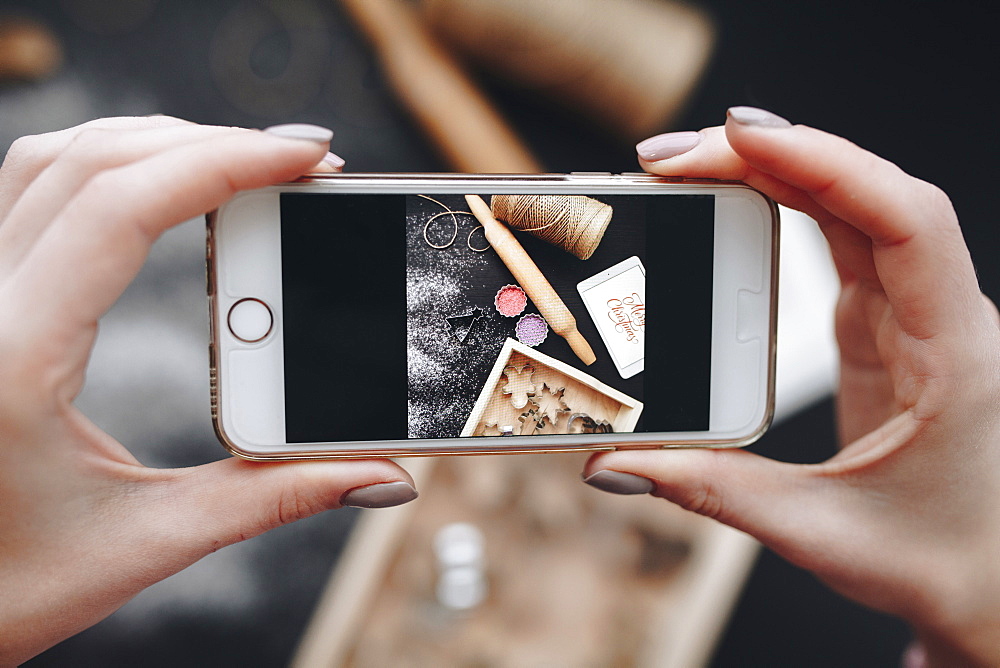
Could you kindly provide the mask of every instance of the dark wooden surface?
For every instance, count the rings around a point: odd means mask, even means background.
[[[440,361],[434,373],[442,380],[440,393],[411,395],[410,400],[443,416],[441,422],[425,435],[440,437],[458,435],[507,337],[516,339],[515,327],[519,317],[504,317],[494,307],[494,298],[501,287],[518,283],[495,251],[476,253],[467,247],[468,234],[478,223],[471,216],[458,216],[459,230],[455,243],[444,249],[431,248],[423,238],[424,225],[429,217],[444,210],[438,204],[422,198],[407,198],[407,262],[411,280],[438,281],[445,302],[422,302],[422,310],[431,310],[439,327],[437,337],[427,337],[430,327],[410,326],[410,345],[425,349],[425,358]],[[587,367],[577,358],[566,341],[550,330],[545,340],[536,349],[576,368],[640,401],[643,397],[643,373],[624,380],[618,372],[578,292],[576,284],[635,254],[645,263],[645,212],[639,201],[624,197],[601,197],[602,202],[613,204],[614,212],[608,231],[592,257],[584,261],[525,232],[515,236],[574,316],[579,330],[597,353],[597,362]],[[478,322],[464,345],[450,336],[445,317],[451,312],[462,314],[478,306],[486,313]],[[439,246],[448,240],[453,228],[450,216],[437,217],[427,235]],[[454,211],[469,211],[463,196],[427,193]],[[530,298],[523,313],[540,313]],[[447,380],[457,375],[455,383]]]

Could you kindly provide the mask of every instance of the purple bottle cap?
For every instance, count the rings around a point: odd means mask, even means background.
[[[548,331],[548,327],[544,318],[538,314],[530,313],[525,315],[517,322],[516,329],[516,335],[519,341],[526,345],[533,347],[538,345],[546,339]]]

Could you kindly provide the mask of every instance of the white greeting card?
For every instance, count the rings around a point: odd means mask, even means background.
[[[628,378],[642,371],[644,366],[645,322],[645,270],[638,257],[633,256],[578,284],[578,290],[622,378]]]

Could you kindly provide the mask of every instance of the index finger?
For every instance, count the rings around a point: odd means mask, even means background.
[[[0,222],[4,219],[24,190],[47,167],[83,132],[90,129],[129,130],[191,125],[188,121],[168,116],[157,115],[148,117],[116,117],[95,119],[74,127],[53,132],[22,137],[12,144],[0,167]]]
[[[806,126],[769,126],[741,120],[739,110],[733,110],[726,123],[726,136],[735,151],[756,169],[808,194],[818,205],[870,238],[872,259],[880,284],[904,330],[916,338],[926,338],[965,327],[970,315],[982,312],[980,291],[971,258],[949,199],[937,188],[902,171],[898,166],[861,148],[844,139]]]
[[[64,208],[39,240],[5,286],[21,330],[28,335],[66,343],[83,327],[90,327],[111,306],[139,270],[153,242],[167,228],[219,206],[239,190],[250,189],[293,179],[318,162],[326,149],[316,142],[280,138],[257,132],[217,137],[193,144],[187,143],[130,164],[101,172],[91,179]]]
[[[749,182],[778,201],[808,213],[819,221],[834,253],[853,274],[876,283],[875,288],[884,290],[906,332],[920,339],[965,326],[971,313],[981,313],[978,282],[954,212],[942,191],[903,172],[900,168],[841,138],[802,125],[796,126],[758,109],[770,123],[752,123],[736,108],[724,127],[702,131],[703,140],[690,151],[669,159],[643,164],[657,174],[735,178]]]

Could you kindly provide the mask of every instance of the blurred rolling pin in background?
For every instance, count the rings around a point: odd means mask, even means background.
[[[666,129],[688,98],[705,68],[714,46],[715,30],[708,16],[697,8],[671,0],[439,0],[420,0],[422,14],[432,30],[447,44],[470,59],[521,86],[524,97],[542,95],[555,100],[570,112],[590,116],[629,140],[636,140]]]
[[[578,330],[575,318],[524,249],[506,226],[494,218],[488,205],[478,195],[465,195],[471,211],[483,226],[486,238],[545,319],[552,330],[566,340],[576,355],[588,366],[596,362],[596,357],[590,345]]]
[[[478,173],[536,173],[544,170],[498,112],[464,72],[453,56],[439,44],[426,28],[410,3],[400,0],[341,0],[342,5],[371,43],[386,75],[396,93],[456,171]]]

